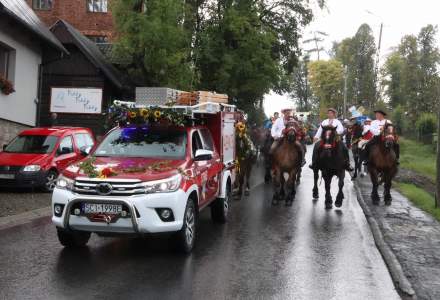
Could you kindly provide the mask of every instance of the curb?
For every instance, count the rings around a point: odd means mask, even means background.
[[[389,246],[385,241],[377,221],[372,214],[363,197],[358,186],[357,182],[355,180],[354,185],[357,195],[357,199],[365,215],[372,232],[375,243],[385,262],[388,268],[393,281],[396,287],[401,294],[403,299],[417,299],[416,294],[410,282],[404,273],[401,265],[396,257],[394,253]]]
[[[20,214],[9,216],[4,217],[0,217],[0,231],[6,229],[17,226],[25,224],[42,218],[51,216],[52,212],[51,207],[45,207],[43,208],[37,209],[26,212]]]

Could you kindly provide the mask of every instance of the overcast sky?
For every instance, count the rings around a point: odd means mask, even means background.
[[[384,23],[382,40],[381,61],[383,62],[390,49],[398,44],[403,36],[407,34],[417,34],[422,27],[428,24],[433,24],[438,25],[440,22],[440,0],[331,0],[327,0],[327,7],[323,10],[315,10],[315,20],[304,31],[304,39],[312,37],[311,32],[316,30],[323,31],[329,34],[323,45],[327,50],[330,49],[333,41],[339,41],[347,37],[353,36],[361,24],[365,23],[369,24],[373,31],[377,42],[379,36],[380,22]],[[265,101],[265,109],[267,114],[272,114],[287,105],[294,105],[284,96],[272,94],[266,96]],[[310,46],[305,45],[305,49]],[[323,57],[327,54],[322,53]]]

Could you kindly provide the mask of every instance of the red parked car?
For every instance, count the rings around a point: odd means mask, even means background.
[[[3,146],[3,152],[0,152],[0,187],[37,187],[49,192],[53,190],[59,173],[63,171],[68,165],[76,162],[88,154],[95,144],[92,132],[86,128],[64,127],[53,127],[49,128],[35,128],[23,131],[7,145]]]

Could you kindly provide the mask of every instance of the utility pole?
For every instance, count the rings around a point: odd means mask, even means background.
[[[344,71],[344,91],[343,108],[343,117],[345,120],[347,108],[347,84],[348,70],[348,66],[345,66]]]
[[[435,207],[438,208],[440,207],[440,135],[439,137],[440,131],[440,103],[438,103],[437,106],[438,113],[437,136],[436,167],[436,188]],[[438,80],[437,85],[437,99],[439,99],[440,97],[440,83]]]
[[[378,101],[380,97],[380,92],[381,90],[379,76],[379,71],[380,55],[382,38],[383,28],[383,23],[381,23],[380,26],[380,31],[379,35],[377,51],[376,56],[376,68],[375,72],[376,80],[376,87],[377,91],[376,97],[376,101]]]

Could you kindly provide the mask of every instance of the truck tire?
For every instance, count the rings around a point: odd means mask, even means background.
[[[193,201],[190,197],[187,202],[186,208],[184,213],[183,224],[182,228],[177,234],[177,238],[178,246],[181,251],[185,253],[190,253],[195,245],[196,236],[197,214],[195,206]]]
[[[211,217],[213,221],[219,223],[223,224],[227,222],[229,210],[229,207],[231,202],[232,194],[230,185],[228,184],[226,188],[225,198],[217,198],[213,204],[212,202],[211,209]]]
[[[86,245],[90,238],[91,234],[90,232],[74,231],[68,231],[58,228],[57,227],[57,232],[58,238],[61,244],[65,247],[71,248],[82,247]]]

